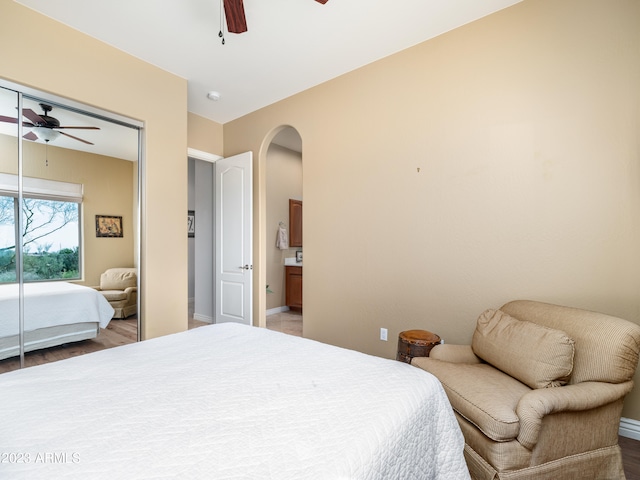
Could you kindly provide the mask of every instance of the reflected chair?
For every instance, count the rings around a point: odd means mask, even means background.
[[[100,285],[93,287],[102,293],[106,299],[114,309],[114,313],[113,318],[119,319],[123,319],[137,313],[137,268],[111,268],[102,273],[100,279]]]

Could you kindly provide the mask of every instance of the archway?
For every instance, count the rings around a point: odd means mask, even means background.
[[[258,301],[258,325],[302,336],[302,308],[301,297],[302,263],[296,261],[296,253],[300,259],[302,248],[301,244],[276,245],[276,241],[281,225],[285,230],[288,243],[291,229],[289,214],[289,200],[302,204],[302,138],[294,127],[283,125],[272,130],[265,138],[259,156],[257,181],[258,183],[257,202],[259,213],[257,243],[254,249],[259,262],[259,271],[256,286]],[[300,273],[295,277],[301,304],[292,303],[287,291],[287,272]],[[269,315],[269,325],[266,324]]]

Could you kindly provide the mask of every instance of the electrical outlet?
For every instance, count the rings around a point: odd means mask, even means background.
[[[380,340],[385,341],[387,341],[387,336],[388,332],[386,328],[381,328],[380,331]]]

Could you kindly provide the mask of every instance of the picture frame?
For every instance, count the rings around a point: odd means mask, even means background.
[[[194,238],[195,236],[195,211],[193,210],[189,210],[188,213],[188,230],[187,228],[189,238]]]
[[[96,237],[122,238],[123,236],[122,216],[102,215],[95,215],[96,229]]]

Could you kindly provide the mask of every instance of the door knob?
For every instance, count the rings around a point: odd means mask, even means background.
[[[239,267],[241,269],[248,270],[252,269],[252,265],[246,265]]]

